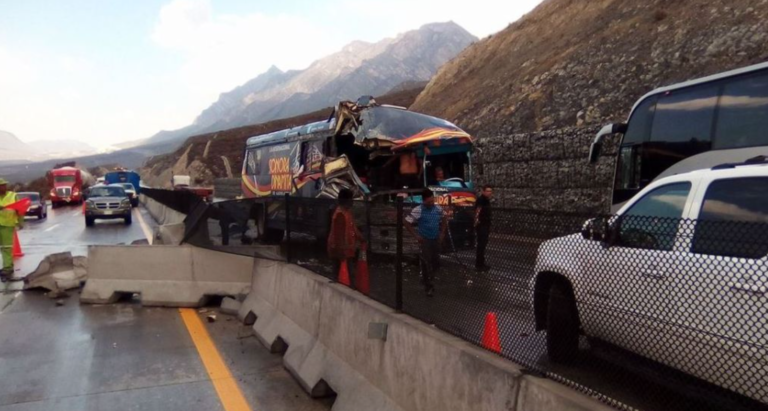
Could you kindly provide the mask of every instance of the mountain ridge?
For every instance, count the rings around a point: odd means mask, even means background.
[[[333,54],[317,60],[304,70],[283,71],[274,66],[245,83],[229,91],[220,94],[218,99],[198,115],[192,124],[177,130],[164,130],[137,144],[177,141],[190,136],[295,116],[321,109],[345,99],[355,99],[363,94],[381,95],[405,81],[428,81],[439,67],[477,39],[459,25],[453,22],[427,24],[417,29],[372,43],[357,40],[346,45]]]

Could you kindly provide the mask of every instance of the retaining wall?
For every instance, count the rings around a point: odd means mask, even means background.
[[[476,178],[478,184],[489,184],[494,187],[497,206],[502,207],[558,211],[567,210],[575,212],[598,213],[609,212],[619,136],[608,137],[604,145],[603,154],[597,164],[588,164],[589,148],[600,127],[574,127],[534,133],[503,135],[479,138],[477,142],[477,150],[474,156],[477,171]]]
[[[609,410],[605,405],[551,381],[526,375],[521,368],[502,358],[373,301],[352,290],[299,267],[280,262],[256,259],[251,290],[238,315],[247,322],[254,319],[253,329],[261,342],[275,352],[284,352],[284,365],[311,395],[321,396],[333,390],[337,395],[333,411],[372,410],[376,411],[473,410]],[[386,335],[384,340],[369,334],[369,327],[379,327],[386,323]]]

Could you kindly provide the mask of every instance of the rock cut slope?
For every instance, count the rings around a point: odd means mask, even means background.
[[[625,119],[635,100],[653,88],[768,60],[768,0],[755,0],[545,0],[540,6],[504,30],[469,47],[456,58],[443,66],[414,104],[412,109],[451,120],[479,136],[530,132]]]

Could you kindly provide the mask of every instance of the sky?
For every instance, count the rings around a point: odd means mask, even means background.
[[[103,149],[118,143],[146,138],[161,130],[175,129],[190,124],[198,114],[216,100],[220,93],[228,91],[276,65],[283,70],[306,68],[311,62],[334,52],[353,40],[376,41],[434,22],[453,20],[478,37],[484,37],[500,30],[534,8],[540,0],[132,0],[0,0],[0,130],[10,131],[24,142],[40,140],[78,140]]]

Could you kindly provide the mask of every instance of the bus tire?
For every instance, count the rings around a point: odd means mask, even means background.
[[[551,287],[549,291],[548,300],[546,337],[548,356],[552,362],[563,364],[568,363],[574,360],[578,351],[579,336],[578,315],[575,302],[569,287],[562,281],[556,281]]]

